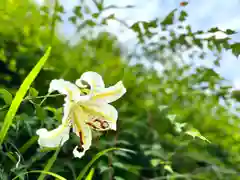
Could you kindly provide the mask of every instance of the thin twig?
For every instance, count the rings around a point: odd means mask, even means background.
[[[48,98],[48,97],[58,97],[58,96],[63,96],[63,94],[54,94],[54,95],[51,95],[48,93],[47,95],[44,96],[37,96],[37,97],[26,97],[23,101],[27,101],[27,100],[33,100],[33,99],[42,99],[42,98]],[[49,94],[49,95],[48,94]]]

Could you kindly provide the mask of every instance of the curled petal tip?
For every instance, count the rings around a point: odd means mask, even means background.
[[[61,125],[55,129],[48,131],[47,129],[43,128],[37,130],[36,133],[39,137],[38,142],[39,145],[43,147],[56,147],[60,145],[63,145],[69,138],[69,134],[70,128],[68,126],[66,127],[62,125]]]
[[[84,150],[81,152],[78,151],[78,146],[76,146],[73,151],[73,154],[75,158],[82,158],[84,155],[86,150]]]
[[[38,129],[36,132],[36,134],[40,136],[42,134],[47,132],[48,131],[44,128],[40,128],[42,129]]]

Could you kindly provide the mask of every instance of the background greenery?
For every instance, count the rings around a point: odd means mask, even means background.
[[[117,20],[113,14],[105,18],[100,15],[107,9],[118,7],[104,7],[102,2],[93,1],[97,12],[92,12],[83,0],[73,10],[74,16],[69,17],[69,21],[76,26],[76,32],[73,36],[79,37],[77,43],[73,45],[57,34],[57,28],[65,11],[63,6],[56,1],[52,4],[46,4],[40,7],[30,0],[0,0],[0,6],[0,93],[1,97],[0,122],[0,127],[2,127],[5,116],[16,92],[25,78],[45,52],[48,46],[52,46],[51,55],[33,83],[21,104],[5,139],[0,148],[0,180],[11,179],[19,175],[18,179],[38,179],[40,173],[24,173],[35,170],[44,170],[55,173],[69,180],[74,180],[94,156],[99,152],[112,147],[119,147],[134,151],[134,153],[126,151],[112,151],[105,154],[94,163],[87,179],[121,180],[194,179],[240,179],[240,153],[239,117],[234,111],[231,104],[238,104],[233,98],[240,98],[240,93],[236,90],[233,97],[228,82],[211,68],[204,66],[196,66],[198,60],[212,62],[213,66],[219,66],[221,59],[221,53],[225,48],[238,56],[240,52],[240,43],[230,43],[230,39],[202,38],[203,31],[192,32],[191,26],[184,24],[187,14],[184,10],[175,9],[164,18],[160,17],[148,22],[142,21],[127,27],[137,33],[138,42],[133,51],[127,51],[125,45],[119,43],[117,37],[107,31],[107,20]],[[51,129],[57,126],[61,120],[63,97],[48,98],[42,102],[43,98],[47,93],[49,82],[53,79],[63,78],[72,81],[80,77],[82,73],[89,70],[98,72],[102,75],[107,85],[111,85],[122,79],[127,89],[126,96],[114,103],[119,112],[118,128],[117,132],[94,133],[93,145],[82,159],[74,159],[72,153],[73,148],[79,140],[74,136],[58,151],[40,151],[37,141],[36,129],[43,127]],[[187,59],[192,59],[191,64],[181,53],[196,46],[201,49],[201,53],[193,51]],[[213,33],[220,31],[216,26],[208,31]],[[236,32],[229,29],[224,32],[230,36]],[[211,60],[206,56],[210,51],[213,55]],[[169,36],[162,36],[160,32],[167,32]],[[54,179],[51,175],[47,175],[44,179]],[[106,31],[98,31],[100,27],[105,27]],[[188,4],[182,2],[182,7]],[[164,69],[158,69],[160,64]]]

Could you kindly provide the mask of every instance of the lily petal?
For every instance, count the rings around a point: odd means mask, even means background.
[[[90,71],[83,73],[81,77],[79,77],[81,78],[75,81],[77,82],[75,82],[77,86],[85,88],[89,85],[91,90],[104,88],[105,87],[104,82],[102,78],[98,73]]]
[[[40,146],[45,147],[58,147],[59,145],[62,146],[69,138],[70,127],[62,125],[60,125],[60,126],[53,130],[49,131],[47,129],[43,128],[37,130],[36,133],[39,137],[38,142]]]
[[[111,86],[107,88],[105,88],[101,90],[95,94],[94,95],[91,99],[91,100],[101,102],[110,103],[115,101],[120,98],[126,93],[126,89],[123,84],[122,81],[120,81],[113,86]]]
[[[62,124],[66,124],[71,121],[70,116],[72,104],[70,100],[66,98],[65,99],[65,103],[63,105],[63,113]]]
[[[93,126],[95,122],[98,123],[98,124],[102,122],[103,124],[104,122],[108,123],[108,127],[105,129],[107,130],[109,129],[116,130],[118,115],[118,113],[115,107],[109,104],[95,103],[88,103],[84,105],[82,105],[84,111],[88,113],[90,118],[88,118],[88,122],[93,123]],[[103,130],[104,130],[104,128],[100,129]],[[97,118],[97,122],[96,121]]]
[[[92,133],[90,127],[85,123],[88,117],[86,113],[84,112],[80,106],[77,105],[73,107],[72,115],[73,127],[73,132],[75,132],[78,137],[79,135],[80,139],[80,146],[78,147],[82,148],[82,152],[79,152],[77,149],[79,148],[75,148],[73,152],[75,157],[77,157],[81,158],[90,147],[91,146],[92,138]]]
[[[80,135],[78,135],[80,138],[80,148],[82,148],[82,151],[78,151],[79,146],[76,146],[73,151],[74,158],[75,157],[81,158],[90,147],[91,146],[92,138],[92,133],[90,127],[87,126],[89,125],[84,124],[83,128],[81,128],[81,130],[78,134]],[[79,128],[73,128],[76,130]]]
[[[66,81],[62,79],[54,79],[56,80],[52,80],[50,84],[49,91],[48,89],[49,93],[50,93],[54,91],[57,91],[62,94],[67,95],[67,98],[71,100],[74,100],[79,98],[80,96],[80,91],[78,87],[74,84],[70,82]]]
[[[73,153],[74,157],[76,157],[80,158],[85,155],[85,152],[89,149],[91,145],[92,139],[91,129],[87,126],[86,127],[86,128],[83,134],[84,134],[84,138],[85,142],[82,146],[81,145],[82,151],[77,150],[79,149],[79,146],[77,146],[74,148]]]

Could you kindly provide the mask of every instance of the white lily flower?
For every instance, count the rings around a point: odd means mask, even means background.
[[[62,94],[66,95],[65,99],[64,110],[64,114],[62,120],[62,124],[54,130],[49,131],[44,128],[40,129],[36,132],[39,136],[38,144],[42,147],[55,147],[63,145],[69,138],[69,134],[71,127],[76,135],[80,137],[80,145],[75,147],[73,151],[74,156],[81,158],[90,147],[92,139],[91,128],[100,131],[111,130],[116,130],[116,124],[118,116],[118,112],[110,103],[117,100],[125,94],[126,90],[122,82],[120,81],[113,86],[106,88],[105,87],[102,77],[98,73],[89,71],[82,74],[81,79],[76,80],[75,84],[69,82],[62,79],[54,80],[50,83],[49,92],[57,91]]]

